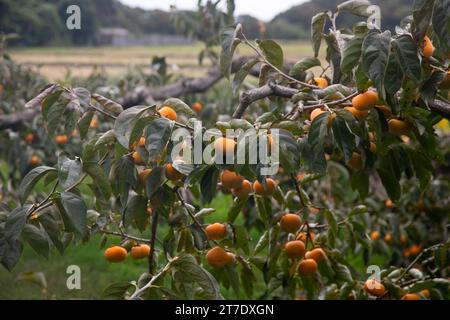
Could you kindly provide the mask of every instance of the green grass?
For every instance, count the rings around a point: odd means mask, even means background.
[[[145,259],[137,261],[128,258],[124,263],[116,264],[107,263],[103,256],[103,250],[99,249],[100,238],[96,235],[89,243],[68,247],[62,256],[53,249],[48,260],[38,255],[27,245],[24,246],[24,251],[19,263],[10,274],[4,268],[0,272],[0,299],[91,299],[100,298],[103,291],[107,286],[115,282],[136,280],[141,273],[146,272],[147,264]],[[38,285],[32,283],[16,280],[17,276],[24,272],[43,272],[47,281],[47,289],[44,294]],[[66,272],[68,266],[75,265],[80,266],[81,272],[81,290],[69,290],[66,285],[66,281],[69,276]]]

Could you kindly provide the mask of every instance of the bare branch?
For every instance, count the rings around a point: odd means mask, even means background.
[[[254,102],[265,98],[271,96],[277,96],[281,97],[290,98],[299,91],[297,89],[278,85],[274,83],[270,82],[269,83],[261,87],[249,90],[241,94],[239,106],[233,114],[233,118],[241,118],[243,114],[249,105]]]

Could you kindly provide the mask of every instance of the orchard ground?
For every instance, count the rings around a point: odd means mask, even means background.
[[[94,68],[111,76],[119,76],[132,66],[139,67],[148,66],[153,56],[164,56],[169,65],[178,65],[176,73],[192,77],[204,74],[210,66],[209,60],[205,59],[203,67],[198,65],[198,54],[203,47],[200,43],[188,45],[146,46],[124,47],[80,47],[76,48],[64,47],[55,47],[16,49],[11,49],[7,51],[16,62],[39,69],[40,73],[51,81],[63,80],[70,72],[70,76],[83,77],[88,76],[93,72]],[[309,41],[279,41],[283,46],[284,53],[287,61],[297,61],[302,57],[312,55],[312,49]],[[248,48],[242,48],[240,52],[243,56],[251,53]]]

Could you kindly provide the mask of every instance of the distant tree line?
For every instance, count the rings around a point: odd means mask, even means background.
[[[177,32],[171,20],[170,13],[158,10],[145,10],[126,6],[116,0],[17,0],[0,0],[0,33],[15,33],[20,36],[12,45],[27,46],[71,45],[91,45],[95,43],[95,38],[99,28],[110,27],[127,28],[132,34],[173,34]],[[263,23],[250,15],[241,16],[237,19],[243,24],[247,34],[252,38],[265,37],[284,39],[305,39],[309,38],[310,22],[310,17],[318,12],[335,8],[343,0],[313,0],[294,7],[278,15],[271,21]],[[392,0],[388,1],[372,0],[376,4],[381,4],[383,23],[383,28],[391,29],[399,23],[400,19],[409,13],[413,0]],[[67,7],[75,3],[82,8],[82,30],[68,30],[65,23],[68,16],[66,12]],[[341,16],[342,21],[348,21],[349,26],[353,22],[351,17]]]

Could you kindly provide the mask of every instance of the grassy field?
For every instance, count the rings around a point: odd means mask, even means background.
[[[144,66],[149,64],[153,56],[165,56],[175,73],[193,76],[203,74],[208,66],[207,60],[202,68],[198,63],[198,54],[202,48],[202,44],[198,43],[193,45],[144,46],[132,47],[85,47],[63,48],[40,48],[12,49],[8,51],[14,60],[20,63],[39,69],[42,74],[52,81],[61,80],[69,73],[73,76],[88,76],[96,68],[101,68],[109,75],[119,75],[131,66]],[[312,49],[309,42],[281,42],[286,60],[295,61],[312,54]],[[243,46],[239,53],[246,55],[252,53],[249,48]]]

